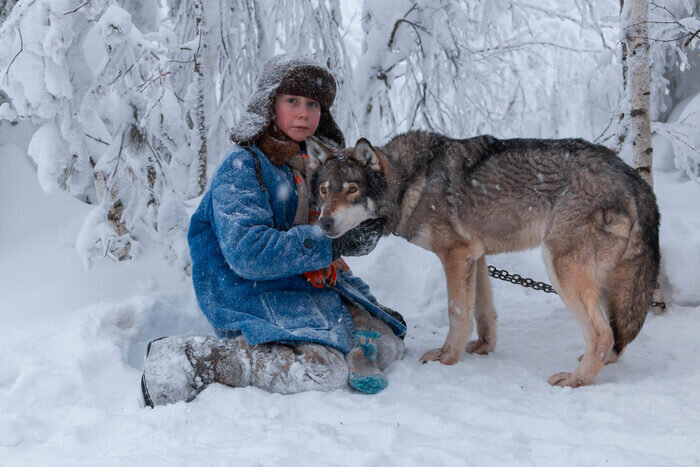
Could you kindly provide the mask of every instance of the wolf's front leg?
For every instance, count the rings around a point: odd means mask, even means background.
[[[477,261],[472,257],[470,248],[455,248],[448,251],[444,255],[440,255],[447,279],[448,302],[449,330],[446,340],[441,348],[428,351],[422,355],[421,361],[439,361],[444,364],[451,365],[457,363],[465,350],[467,342],[472,333],[473,326],[472,317],[475,299]]]

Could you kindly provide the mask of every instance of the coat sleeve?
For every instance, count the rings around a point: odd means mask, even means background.
[[[274,280],[326,267],[330,264],[333,254],[332,242],[318,228],[307,225],[294,226],[286,232],[278,230],[274,227],[272,210],[267,193],[261,190],[256,177],[253,157],[243,150],[227,159],[217,173],[212,183],[212,203],[214,231],[226,261],[234,272],[245,279],[256,281]]]
[[[375,296],[371,292],[370,287],[362,279],[357,276],[354,276],[350,270],[346,272],[342,273],[342,277],[346,280],[362,294],[371,302],[377,304],[378,302]]]
[[[280,231],[274,227],[272,211],[267,193],[262,191],[257,180],[252,156],[244,150],[228,158],[216,174],[212,183],[212,201],[214,230],[225,259],[234,272],[246,279],[256,281],[274,280],[299,274],[309,271],[327,267],[332,259],[332,241],[315,226],[304,225],[296,226],[287,231]]]

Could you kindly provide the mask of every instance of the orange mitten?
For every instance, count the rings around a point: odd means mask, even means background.
[[[304,272],[303,275],[315,288],[322,288],[327,285],[331,285],[332,286],[336,284],[339,270],[343,272],[349,271],[349,267],[341,257],[332,263],[329,267],[312,271]]]

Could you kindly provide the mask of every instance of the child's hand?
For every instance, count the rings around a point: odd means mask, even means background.
[[[327,268],[305,272],[301,274],[316,288],[322,288],[327,285],[334,286],[336,283],[339,271],[346,272],[344,271],[349,271],[349,267],[342,258],[332,262],[330,266]]]

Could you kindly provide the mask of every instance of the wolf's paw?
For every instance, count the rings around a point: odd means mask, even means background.
[[[424,363],[431,361],[439,361],[440,355],[442,351],[442,349],[435,349],[427,351],[420,357],[420,360]]]
[[[478,339],[469,342],[466,348],[467,353],[481,355],[485,355],[491,352],[495,349],[495,343],[490,343],[482,339]]]
[[[449,347],[444,347],[442,348],[430,350],[424,353],[419,359],[423,362],[434,361],[438,361],[443,364],[449,365],[453,365],[458,362],[460,357],[460,353]]]
[[[548,378],[549,384],[553,386],[568,387],[574,388],[590,384],[579,376],[577,376],[573,373],[565,372],[561,372],[553,375]]]

